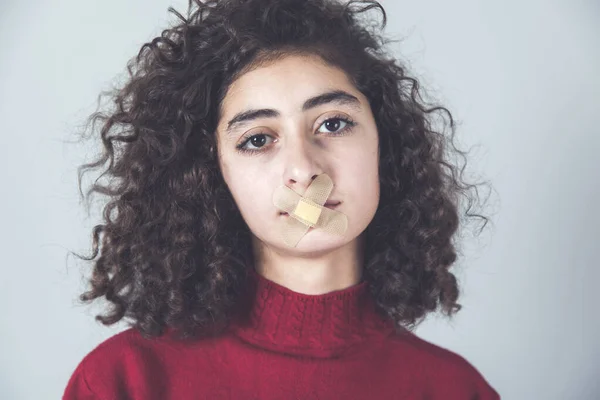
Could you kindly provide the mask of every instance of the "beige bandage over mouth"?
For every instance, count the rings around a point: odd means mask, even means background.
[[[273,204],[282,211],[287,213],[293,218],[287,218],[282,231],[284,242],[291,247],[295,247],[303,236],[308,232],[310,228],[319,229],[334,235],[343,236],[347,228],[347,216],[341,212],[323,207],[326,201],[333,188],[333,183],[330,177],[326,174],[321,174],[312,182],[303,195],[298,194],[288,187],[284,185],[277,188],[272,196]]]

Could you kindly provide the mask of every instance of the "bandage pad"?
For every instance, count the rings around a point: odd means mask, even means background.
[[[288,187],[284,185],[277,188],[274,193],[272,201],[275,206],[282,211],[288,213],[291,218],[287,218],[282,233],[284,242],[291,247],[295,247],[303,236],[307,233],[310,228],[319,229],[334,235],[343,236],[347,228],[347,216],[341,212],[324,207],[326,201],[333,188],[333,183],[330,177],[326,174],[321,174],[312,182],[303,195],[298,194]]]

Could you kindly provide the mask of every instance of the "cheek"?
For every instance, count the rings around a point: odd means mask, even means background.
[[[271,200],[272,194],[266,184],[266,180],[257,178],[251,174],[238,172],[236,174],[228,176],[228,186],[244,220],[252,228],[258,227],[264,222],[266,218],[273,218],[275,210]]]
[[[378,165],[378,153],[377,146],[373,146],[367,150],[363,147],[359,150],[349,154],[347,160],[341,168],[343,172],[345,186],[350,196],[349,200],[353,201],[356,210],[360,212],[370,212],[377,207],[379,200],[380,187]]]
[[[221,166],[224,179],[241,214],[247,225],[253,230],[260,230],[268,220],[276,217],[275,212],[275,207],[272,203],[272,189],[269,185],[269,181],[264,173],[265,168],[258,166],[254,168],[239,162],[239,160],[231,160],[226,156],[221,159]]]

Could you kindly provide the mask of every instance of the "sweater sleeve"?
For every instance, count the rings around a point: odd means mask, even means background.
[[[67,384],[61,400],[100,400],[100,398],[94,394],[89,385],[86,379],[84,367],[84,363],[82,361],[75,370],[71,376]]]
[[[464,357],[454,352],[436,346],[435,350],[438,355],[434,363],[426,363],[422,370],[423,375],[427,376],[427,398],[435,399],[454,400],[500,400],[501,398],[498,392],[475,366]]]
[[[442,384],[436,387],[436,396],[433,397],[448,400],[501,400],[500,395],[481,373],[481,372],[463,358],[459,356],[463,363],[458,363],[456,369],[448,369],[435,378]]]
[[[499,394],[486,380],[482,378],[480,385],[471,399],[474,400],[499,400],[501,399]]]

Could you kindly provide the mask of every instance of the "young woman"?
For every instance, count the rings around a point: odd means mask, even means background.
[[[459,310],[457,281],[449,269],[458,256],[452,240],[459,227],[459,194],[469,198],[474,185],[465,184],[447,157],[452,139],[435,130],[433,116],[441,112],[453,119],[446,108],[424,106],[417,81],[383,51],[385,42],[361,17],[369,10],[380,10],[386,24],[384,8],[376,1],[340,3],[323,0],[223,0],[191,3],[187,18],[172,10],[182,21],[143,47],[130,68],[130,80],[113,94],[114,110],[95,113],[90,121],[100,121],[104,155],[96,162],[82,166],[82,172],[109,163],[103,174],[111,178],[108,184],[95,183],[89,190],[110,196],[104,211],[104,223],[94,229],[93,254],[85,259],[93,262],[91,289],[80,297],[84,302],[104,297],[113,307],[97,319],[107,326],[126,318],[131,327],[100,344],[81,361],[67,384],[63,399],[76,399],[499,399],[498,395],[477,369],[461,356],[417,337],[411,331],[427,314],[440,308],[449,318]],[[286,208],[276,201],[279,195],[290,204]]]

